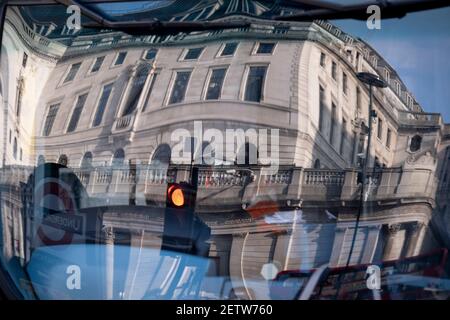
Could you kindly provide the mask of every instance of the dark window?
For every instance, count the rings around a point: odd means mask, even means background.
[[[104,86],[102,92],[96,111],[93,124],[94,127],[100,125],[102,121],[103,115],[108,101],[113,87],[113,84],[109,84]]]
[[[11,145],[12,139],[12,130],[9,130],[9,142]]]
[[[346,94],[347,94],[348,88],[347,78],[347,74],[345,73],[343,73],[343,93]]]
[[[21,147],[20,149],[20,161],[24,160],[23,159],[23,151]]]
[[[410,151],[413,152],[419,151],[421,149],[422,137],[418,135],[415,135],[411,140],[410,147]]]
[[[222,51],[220,56],[232,56],[234,55],[238,45],[238,43],[234,42],[233,43],[229,43],[225,44],[225,45]]]
[[[337,66],[336,62],[333,61],[332,63],[332,67],[331,74],[333,79],[336,80],[337,80]]]
[[[63,154],[59,157],[58,162],[58,164],[60,164],[64,166],[67,166],[68,164],[68,159],[67,155]]]
[[[158,146],[154,153],[152,157],[151,163],[154,165],[165,164],[169,164],[171,159],[171,150],[170,146],[166,144],[161,144],[163,145]]]
[[[392,132],[391,129],[388,129],[387,132],[386,143],[386,147],[389,148],[391,147]]]
[[[116,60],[115,61],[114,65],[120,65],[124,63],[122,62],[124,62],[127,55],[127,52],[120,52],[117,56]]]
[[[169,104],[173,104],[183,102],[186,92],[190,77],[191,73],[190,71],[184,71],[182,72],[177,72],[176,78],[173,86],[171,96],[169,102]]]
[[[320,65],[323,67],[325,67],[326,56],[325,53],[322,52],[320,58]]]
[[[78,122],[82,113],[88,94],[87,93],[78,97],[77,102],[71,117],[67,131],[68,132],[73,132],[77,128]]]
[[[13,151],[13,155],[14,159],[17,159],[17,148],[18,150],[17,138],[14,138]]]
[[[105,56],[100,56],[102,57],[97,57],[92,67],[91,71],[92,73],[96,72],[100,69],[103,62],[105,58]]]
[[[226,68],[222,68],[220,69],[214,69],[212,72],[207,91],[206,98],[208,100],[220,99],[223,83],[226,72]]]
[[[47,115],[45,122],[43,134],[43,136],[49,136],[51,132],[56,116],[57,115],[60,104],[55,104],[50,106]]]
[[[361,91],[359,87],[357,87],[356,90],[356,106],[358,111],[362,110],[361,109]]]
[[[24,68],[26,67],[28,59],[28,55],[24,52],[23,54],[22,65]]]
[[[148,50],[147,51],[145,57],[146,60],[150,60],[155,59],[156,56],[158,51],[157,49],[150,49]]]
[[[272,54],[274,49],[275,45],[274,43],[260,43],[257,50],[257,54]]]
[[[319,159],[316,159],[314,163],[314,169],[320,169],[321,167],[321,163]]]
[[[245,96],[245,101],[261,102],[263,95],[264,82],[267,70],[267,66],[258,66],[256,67],[250,67],[246,85]]]
[[[20,117],[21,113],[22,102],[23,94],[23,80],[21,77],[18,82],[17,88],[16,106],[16,116],[19,117]]]
[[[199,58],[204,48],[193,48],[188,50],[184,58],[184,60],[195,60]]]
[[[75,77],[77,73],[81,66],[81,63],[76,63],[71,66],[69,71],[64,80],[64,84],[65,83],[72,81]]]
[[[147,78],[150,71],[150,66],[147,64],[140,66],[133,80],[131,88],[130,88],[127,100],[122,116],[130,114],[136,109],[145,84]]]
[[[341,139],[340,142],[339,151],[342,156],[344,152],[345,139],[346,140],[347,138],[347,123],[346,119],[342,119]]]
[[[382,139],[383,126],[383,122],[382,119],[378,118],[378,120],[377,135],[378,139]]]
[[[93,156],[91,152],[86,152],[83,157],[81,163],[81,168],[86,169],[91,168],[92,166],[92,162]]]
[[[153,73],[152,78],[148,92],[144,102],[143,109],[144,112],[146,108],[152,93],[154,87],[158,76],[158,73]]]
[[[113,156],[112,162],[112,166],[118,167],[119,166],[123,166],[125,158],[125,153],[123,149],[119,149],[117,150],[116,150]]]
[[[323,132],[324,126],[324,121],[325,103],[325,92],[323,87],[321,86],[320,85],[319,92],[319,131]]]
[[[336,118],[337,108],[335,104],[333,102],[332,104],[332,110],[331,119],[330,136],[330,140],[329,140],[331,144],[334,144],[334,142],[335,136],[334,138],[336,123]]]

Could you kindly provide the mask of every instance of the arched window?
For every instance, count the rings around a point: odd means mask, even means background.
[[[169,145],[167,144],[162,144],[157,147],[152,157],[151,163],[156,165],[160,164],[164,164],[168,165],[170,163],[171,159],[171,149]]]
[[[215,165],[216,163],[215,155],[215,151],[211,144],[209,142],[205,141],[202,144],[202,156],[201,154],[202,160],[202,164],[209,165]]]
[[[83,157],[81,161],[81,168],[86,169],[88,169],[92,167],[92,161],[93,157],[91,152],[86,152],[83,156]]]
[[[321,163],[319,159],[316,159],[314,163],[314,169],[320,169],[321,167]]]
[[[250,143],[245,143],[245,145],[240,148],[237,154],[236,164],[241,165],[257,165],[258,163],[258,152],[257,148],[254,144]]]
[[[411,140],[410,147],[410,151],[412,152],[416,152],[420,150],[421,148],[422,141],[422,137],[418,135],[415,135]]]
[[[113,156],[112,162],[112,166],[119,167],[119,166],[123,166],[124,164],[125,157],[125,153],[123,149],[121,148],[116,150]]]
[[[63,154],[61,155],[60,156],[58,160],[58,164],[60,164],[64,166],[68,166],[68,159],[67,155]]]

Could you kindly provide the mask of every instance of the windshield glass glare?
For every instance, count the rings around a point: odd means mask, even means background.
[[[313,1],[215,0],[190,1],[164,0],[85,4],[86,8],[59,4],[9,5],[6,9],[1,41],[0,122],[0,273],[23,299],[282,300],[312,299],[327,300],[426,300],[448,299],[450,291],[448,256],[450,221],[448,204],[450,158],[449,91],[450,8],[415,12],[401,19],[377,20],[376,11],[363,20],[292,19],[293,15],[320,12],[338,5],[359,5],[361,1],[330,1],[323,5]],[[219,28],[197,24],[204,21],[222,23]],[[136,27],[133,22],[148,23]]]

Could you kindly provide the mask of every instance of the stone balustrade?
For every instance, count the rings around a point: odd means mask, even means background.
[[[307,202],[340,202],[359,201],[361,192],[360,173],[355,169],[340,170],[336,169],[307,169],[291,166],[281,166],[275,174],[268,173],[265,167],[206,167],[201,166],[199,172],[197,204],[201,207],[207,208],[214,207],[235,209],[262,200],[273,200],[284,206],[290,204],[294,205],[300,201]],[[80,168],[72,169],[86,189],[90,197],[99,203],[118,204],[128,204],[129,199],[133,198],[136,204],[164,203],[168,183],[172,182],[189,181],[190,166],[137,166],[132,168],[126,167],[115,168],[111,167],[97,167],[90,170]],[[437,192],[437,180],[432,170],[420,169],[387,168],[378,170],[368,169],[365,192],[365,200],[379,202],[388,201],[429,201],[433,206]],[[0,183],[3,187],[14,185],[18,186],[20,182],[26,182],[33,168],[28,167],[12,166],[0,169]]]

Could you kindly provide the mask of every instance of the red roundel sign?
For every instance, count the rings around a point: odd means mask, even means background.
[[[36,185],[34,202],[35,210],[40,210],[42,219],[41,224],[37,230],[37,234],[42,242],[46,245],[59,245],[72,243],[73,233],[64,229],[64,216],[75,214],[77,206],[73,195],[70,189],[70,187],[59,180],[54,178],[45,178],[37,187]],[[49,215],[44,212],[49,210],[53,210],[53,212],[61,212],[61,215]],[[61,225],[57,223],[52,223],[52,220],[59,222]]]

